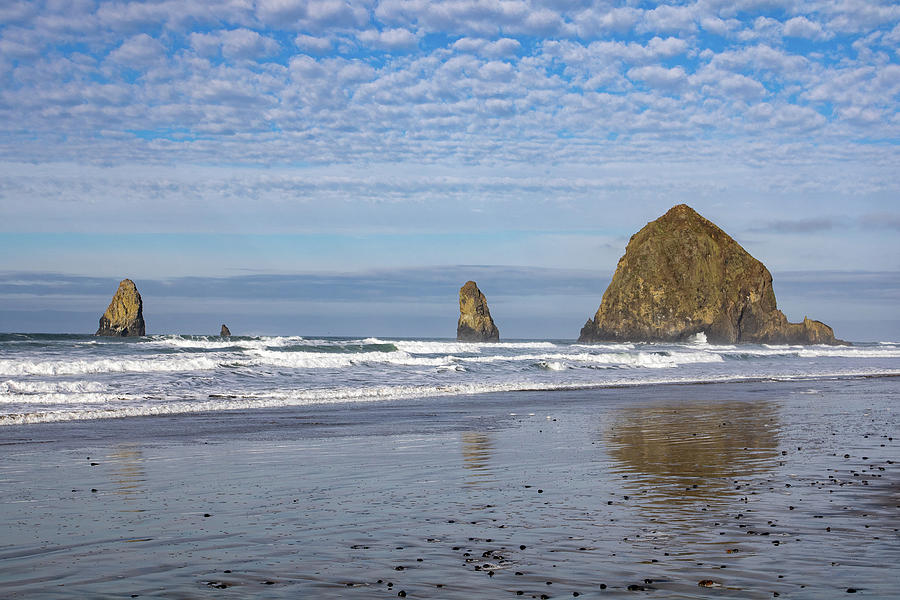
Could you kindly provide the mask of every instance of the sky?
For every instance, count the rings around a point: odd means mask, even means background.
[[[474,278],[485,293],[503,337],[572,339],[595,310],[631,234],[675,204],[686,202],[730,234],[773,273],[779,305],[793,321],[808,315],[834,325],[837,336],[857,340],[900,339],[900,17],[900,4],[870,0],[714,0],[664,3],[563,0],[426,0],[6,1],[0,4],[0,331],[92,332],[120,278],[131,277],[142,291],[149,333],[215,333],[223,321],[237,334],[454,336],[459,286]]]

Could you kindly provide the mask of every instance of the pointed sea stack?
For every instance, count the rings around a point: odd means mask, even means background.
[[[458,323],[457,336],[458,341],[475,342],[499,341],[499,332],[491,317],[485,297],[479,289],[474,281],[468,281],[460,290],[459,295],[460,315]]]
[[[636,342],[682,341],[702,332],[710,343],[834,344],[846,343],[835,339],[832,329],[823,323],[805,318],[802,323],[790,323],[777,306],[769,271],[721,229],[688,206],[681,203],[631,237],[595,317],[587,321],[579,336],[579,342],[625,341]]]
[[[142,314],[142,299],[134,283],[129,279],[124,279],[120,284],[109,305],[99,322],[99,327],[95,335],[102,336],[128,337],[145,335],[145,324]]]
[[[228,327],[224,324],[222,324],[220,334],[221,337],[227,337],[231,336],[231,333]]]

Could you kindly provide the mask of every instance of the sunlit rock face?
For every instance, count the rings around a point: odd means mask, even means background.
[[[460,316],[458,321],[457,338],[460,341],[474,342],[499,341],[499,331],[492,319],[485,296],[479,289],[474,281],[469,281],[460,288],[459,296]]]
[[[124,279],[120,284],[107,309],[100,319],[96,335],[122,337],[145,336],[145,324],[142,313],[142,299],[134,283],[129,279]]]
[[[711,343],[837,344],[832,329],[823,323],[806,318],[800,323],[790,323],[777,306],[770,272],[726,233],[688,206],[682,204],[674,207],[658,219],[649,223],[631,238],[595,316],[587,321],[579,336],[579,342],[621,341],[644,342],[683,341],[702,332]]]

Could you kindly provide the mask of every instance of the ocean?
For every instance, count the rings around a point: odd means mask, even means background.
[[[0,598],[154,598],[584,598],[633,597],[635,592],[668,598],[830,598],[855,592],[870,598],[895,598],[900,585],[900,420],[900,342],[835,346],[710,345],[700,338],[684,344],[579,345],[570,341],[507,341],[495,344],[465,344],[439,339],[159,336],[125,340],[77,335],[4,334],[0,347]]]
[[[325,338],[291,336],[231,337],[179,335],[156,335],[139,338],[109,338],[86,335],[1,334],[0,339],[0,426],[20,424],[351,403],[376,403],[415,398],[431,398],[501,392],[548,391],[671,384],[774,380],[795,381],[900,375],[900,342],[861,343],[843,346],[710,345],[701,335],[689,343],[584,345],[565,341],[510,340],[497,343],[461,343],[447,339]]]

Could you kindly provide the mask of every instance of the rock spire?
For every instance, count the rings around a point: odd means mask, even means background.
[[[800,323],[790,323],[782,312],[777,309],[771,274],[761,262],[753,257],[726,233],[684,203],[674,207],[658,219],[649,223],[631,238],[596,314],[582,327],[579,342],[617,341],[647,342],[660,341],[682,341],[702,332],[711,343],[835,344],[844,342],[835,339],[832,329],[823,323],[806,318]]]
[[[142,299],[134,283],[129,279],[122,280],[107,309],[100,319],[96,335],[122,337],[145,336],[145,324],[142,313]]]
[[[457,331],[457,339],[461,341],[472,342],[499,341],[499,332],[491,317],[485,297],[474,281],[469,281],[462,286],[459,292],[459,298],[460,314]]]
[[[228,327],[224,324],[222,324],[220,334],[221,337],[227,337],[231,336],[231,333]]]

